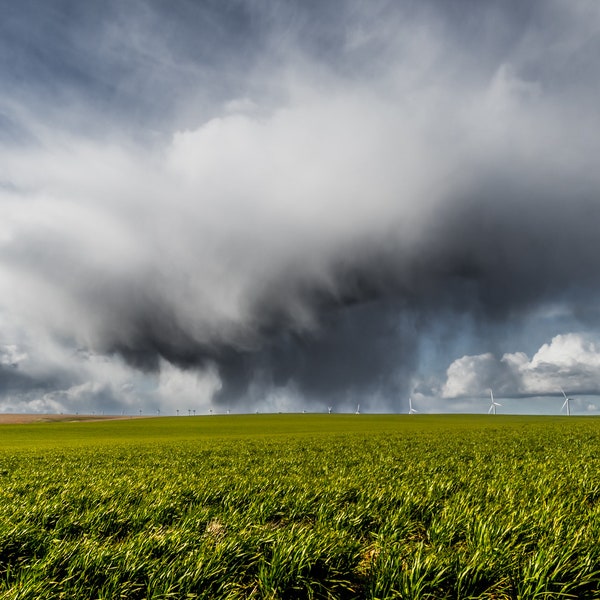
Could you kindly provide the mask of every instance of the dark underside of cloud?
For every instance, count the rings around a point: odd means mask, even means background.
[[[408,256],[392,244],[378,254],[369,249],[364,252],[372,255],[350,276],[343,268],[333,274],[336,280],[335,297],[321,289],[270,288],[265,296],[260,296],[253,310],[251,335],[233,343],[227,341],[202,344],[175,327],[172,319],[161,320],[161,311],[152,311],[139,322],[140,305],[133,314],[124,315],[128,323],[136,323],[138,334],[127,341],[131,344],[112,347],[138,368],[157,369],[159,356],[185,368],[217,363],[224,384],[216,399],[229,406],[237,399],[246,400],[253,385],[256,394],[293,383],[304,397],[322,401],[348,401],[378,393],[392,399],[406,395],[406,377],[417,364],[420,336],[425,335],[441,314],[448,320],[465,315],[477,322],[523,321],[536,307],[564,301],[589,323],[598,323],[598,313],[592,309],[598,298],[597,256],[600,252],[597,225],[600,221],[600,204],[591,196],[565,202],[562,194],[554,201],[552,191],[536,205],[522,203],[520,194],[513,195],[503,186],[509,197],[494,198],[500,207],[483,207],[474,200],[464,200],[460,211],[455,203],[448,215],[443,208],[435,218],[431,231]],[[311,331],[300,330],[278,301],[280,292],[284,296],[297,295],[316,316],[317,326]]]

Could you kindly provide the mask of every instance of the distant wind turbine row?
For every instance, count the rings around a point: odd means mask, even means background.
[[[497,415],[497,407],[502,407],[503,405],[495,400],[493,390],[490,388],[490,403],[488,411],[488,414]],[[562,388],[560,388],[564,398],[564,402],[561,407],[561,412],[566,409],[566,415],[571,417],[570,403],[573,399],[568,396]],[[418,414],[419,412],[413,405],[412,397],[409,397],[409,402],[408,415]],[[360,404],[357,404],[356,410],[354,412],[355,415],[361,415]],[[333,410],[333,406],[329,405],[327,407],[327,413],[332,414]],[[188,409],[189,416],[196,415],[196,410]],[[211,407],[208,412],[211,415],[215,414]],[[226,414],[231,414],[230,409],[227,409]],[[160,415],[160,409],[157,410],[157,415]],[[176,413],[178,417],[180,413],[178,409]],[[305,413],[308,411],[304,410],[301,412]],[[142,413],[141,408],[140,410],[140,416]],[[258,410],[255,412],[258,414]]]

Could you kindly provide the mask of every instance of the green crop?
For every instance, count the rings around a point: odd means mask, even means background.
[[[598,598],[600,592],[600,421],[594,418],[293,415],[253,415],[249,416],[164,418],[93,423],[57,423],[0,427],[0,599],[219,598],[483,598],[496,599]]]

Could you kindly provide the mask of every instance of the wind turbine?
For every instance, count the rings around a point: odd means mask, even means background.
[[[357,408],[355,412],[356,415],[359,415],[360,413],[360,403],[359,405],[358,403]]]
[[[488,409],[488,414],[492,414],[496,415],[496,407],[499,406],[503,406],[499,403],[498,403],[494,400],[493,391],[490,389],[491,404],[489,410]]]
[[[331,414],[332,410],[332,406],[328,406],[328,414]]]
[[[570,410],[570,401],[571,399],[567,396],[562,388],[561,387],[561,391],[565,399],[565,400],[561,408],[561,412],[566,406],[567,413],[567,417],[571,415]]]
[[[413,398],[409,397],[409,410],[408,414],[410,415],[418,413],[418,411],[412,407],[412,399]]]

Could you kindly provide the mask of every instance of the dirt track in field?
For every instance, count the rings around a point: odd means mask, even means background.
[[[5,424],[25,424],[47,422],[75,422],[114,420],[133,419],[148,418],[150,417],[138,416],[92,415],[60,414],[24,414],[0,413],[0,425]]]

